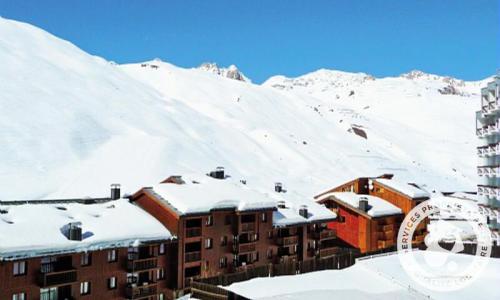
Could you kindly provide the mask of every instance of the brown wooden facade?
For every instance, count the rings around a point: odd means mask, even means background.
[[[175,259],[169,256],[176,251],[176,243],[171,241],[160,241],[130,248],[117,248],[78,253],[70,253],[29,258],[10,261],[0,261],[0,299],[13,299],[14,295],[24,295],[24,299],[54,299],[56,294],[58,299],[173,299],[173,279],[171,275],[176,267],[174,263]],[[18,274],[20,265],[24,265],[22,274]]]
[[[349,205],[344,202],[339,200],[333,196],[321,201],[323,203],[337,214],[337,222],[330,223],[329,227],[335,231],[339,239],[351,246],[358,249],[362,254],[383,250],[395,246],[397,235],[403,216],[402,214],[397,214],[375,217],[370,216],[365,212]]]
[[[353,192],[357,194],[376,196],[400,208],[405,216],[416,206],[422,202],[429,199],[429,197],[413,198],[400,191],[376,181],[377,178],[392,179],[392,174],[385,174],[375,178],[363,177],[357,178],[325,192],[315,197],[316,198],[331,192]],[[427,231],[427,223],[420,223],[416,229],[413,236],[413,241],[415,244],[419,244],[423,242]],[[375,245],[372,241],[375,239],[367,239],[363,238],[365,232],[361,231],[360,234],[359,248],[373,249]],[[346,235],[341,224],[334,224],[337,229],[339,234],[339,238],[349,238],[348,243],[353,244],[352,238],[354,237],[353,232]],[[349,217],[348,209],[343,211],[344,217]],[[360,224],[360,230],[365,230],[366,226]],[[386,243],[381,243],[381,245],[392,245],[388,242]],[[395,230],[396,235],[399,229],[399,225]],[[372,187],[370,188],[370,183],[371,181]],[[368,245],[365,247],[362,245],[364,244]]]

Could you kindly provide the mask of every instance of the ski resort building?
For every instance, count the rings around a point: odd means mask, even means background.
[[[317,198],[318,202],[324,204],[338,215],[337,222],[332,222],[329,226],[337,232],[338,238],[353,247],[359,249],[361,253],[370,253],[386,249],[395,246],[397,232],[403,218],[402,210],[394,205],[386,201],[375,196],[365,195],[360,195],[353,192],[332,192],[323,195]]]
[[[114,186],[113,197],[100,199],[79,199],[28,201],[8,201],[0,202],[0,291],[0,299],[171,299],[173,294],[170,275],[176,267],[175,262],[169,255],[174,254],[177,248],[169,231],[159,222],[141,209],[124,199],[119,199],[119,188]]]
[[[283,200],[281,189],[277,189],[268,193],[258,192],[249,188],[244,181],[233,181],[221,168],[205,176],[171,176],[159,184],[141,189],[132,196],[131,200],[156,218],[178,238],[178,262],[177,285],[179,289],[189,287],[191,280],[240,271],[281,261],[311,259],[317,256],[325,256],[334,251],[330,241],[335,238],[335,233],[325,225],[337,216],[325,207],[310,200]]]
[[[479,144],[477,148],[477,153],[479,157],[479,163],[477,169],[479,177],[478,192],[479,200],[491,228],[496,229],[500,229],[500,222],[498,222],[500,211],[500,135],[500,104],[499,100],[500,94],[500,76],[497,75],[487,86],[481,89],[481,110],[476,112],[476,133],[479,139]]]
[[[365,177],[357,178],[320,194],[314,198],[320,203],[324,203],[338,214],[337,222],[331,225],[337,232],[339,238],[354,247],[359,248],[361,252],[371,252],[393,247],[401,221],[415,206],[430,198],[430,194],[413,184],[403,183],[393,179],[392,174],[386,174],[378,177]],[[423,243],[427,230],[427,223],[421,223],[416,229],[413,236],[413,243],[418,244]]]

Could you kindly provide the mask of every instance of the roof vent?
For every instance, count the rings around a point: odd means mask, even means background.
[[[275,192],[278,192],[279,193],[283,191],[282,183],[280,182],[276,182],[275,185]]]
[[[277,202],[277,207],[282,209],[286,208],[285,201],[280,200],[280,201]]]
[[[224,167],[220,166],[216,168],[215,171],[211,171],[209,174],[210,177],[217,179],[225,179],[225,176]]]
[[[112,200],[116,200],[120,198],[121,192],[121,188],[120,184],[111,184],[111,198]]]
[[[308,212],[307,205],[301,205],[299,209],[299,215],[301,215],[303,217],[307,219],[308,217]]]
[[[247,180],[243,179],[239,181],[241,182],[241,183],[245,185],[247,184]]]
[[[81,223],[79,222],[72,222],[74,223],[69,223],[67,228],[68,228],[66,236],[69,240],[77,241],[81,241],[82,239],[82,232]]]
[[[359,200],[358,204],[358,208],[363,211],[366,212],[369,210],[368,202],[368,198],[366,197],[360,197]]]

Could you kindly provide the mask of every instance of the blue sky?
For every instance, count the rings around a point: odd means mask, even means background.
[[[183,67],[192,67],[206,61],[212,61],[222,65],[236,64],[252,81],[261,82],[275,74],[296,76],[321,68],[370,73],[378,77],[396,75],[414,69],[471,80],[481,79],[494,73],[500,66],[500,0],[324,0],[285,0],[220,1],[196,0],[165,1],[153,0],[83,0],[77,1],[39,0],[0,0],[0,16],[31,23],[73,43],[88,52],[121,63],[145,61],[156,57]]]

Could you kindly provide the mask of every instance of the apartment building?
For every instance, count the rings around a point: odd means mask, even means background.
[[[398,181],[390,174],[385,174],[377,177],[365,177],[357,178],[321,193],[315,197],[317,201],[326,205],[339,213],[338,223],[333,224],[338,233],[339,238],[345,241],[349,244],[366,252],[392,247],[394,238],[399,229],[400,222],[415,206],[430,198],[430,194],[415,184]],[[381,216],[372,216],[366,211],[367,207],[360,208],[367,201],[371,201],[379,206],[386,206],[390,204],[399,211],[392,209],[389,214]],[[413,236],[413,243],[417,245],[423,243],[427,230],[427,222],[418,225]],[[372,237],[368,240],[363,235],[358,238],[359,228],[366,228],[368,218],[373,225],[370,229]],[[360,224],[353,227],[342,225],[344,219],[348,220],[347,224]],[[370,203],[368,209],[372,209]]]
[[[479,160],[477,170],[479,178],[478,189],[479,202],[482,207],[482,211],[486,218],[491,229],[496,230],[500,229],[500,223],[498,219],[500,216],[500,128],[500,76],[496,76],[487,86],[481,89],[481,110],[476,112],[476,133],[479,140],[477,149],[477,153]]]
[[[297,199],[285,201],[284,192],[279,184],[267,192],[256,191],[247,186],[244,180],[238,181],[227,176],[221,167],[207,175],[170,176],[159,184],[143,188],[131,196],[131,200],[160,221],[178,240],[178,261],[177,288],[182,289],[188,287],[192,279],[209,277],[288,260],[300,260],[314,257],[317,253],[308,254],[311,247],[317,247],[323,257],[329,253],[325,250],[333,247],[327,242],[335,237],[334,232],[326,227],[326,223],[335,220],[335,214],[325,207],[310,200]]]
[[[119,199],[119,189],[115,184],[112,198],[92,199],[77,199],[30,201],[0,201],[0,293],[0,299],[18,300],[27,299],[53,300],[57,299],[173,299],[171,275],[176,268],[175,260],[170,255],[176,255],[177,247],[169,231],[159,222],[141,209],[124,199]]]
[[[402,210],[396,206],[378,197],[369,195],[362,195],[351,192],[332,192],[321,195],[317,199],[318,202],[324,204],[331,209],[337,214],[337,222],[330,223],[330,227],[336,231],[338,238],[352,247],[359,249],[362,254],[378,251],[394,247],[400,225],[404,217]]]

